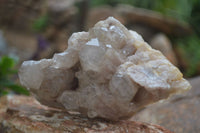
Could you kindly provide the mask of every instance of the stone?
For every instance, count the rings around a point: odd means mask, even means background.
[[[0,132],[3,133],[125,133],[129,132],[134,133],[172,133],[172,132],[158,125],[151,124],[133,121],[122,121],[116,122],[108,121],[97,119],[90,119],[86,117],[83,117],[79,115],[71,115],[65,112],[44,106],[40,104],[32,97],[24,96],[11,95],[0,98]]]
[[[161,51],[165,57],[167,57],[168,60],[172,62],[171,63],[177,66],[178,65],[178,61],[177,60],[174,52],[172,46],[172,44],[169,38],[164,34],[161,33],[156,35],[151,39],[150,44],[152,47],[153,48]]]
[[[200,132],[200,127],[199,125],[200,121],[199,116],[200,112],[200,76],[196,77],[194,77],[188,80],[192,86],[192,89],[186,93],[181,95],[175,95],[173,96],[169,99],[163,102],[159,102],[148,107],[147,107],[139,112],[130,119],[130,120],[144,122],[155,124],[158,124],[176,133],[196,133]]]
[[[130,31],[123,26],[119,21],[112,17],[99,22],[87,32],[80,32],[72,34],[72,35],[68,41],[68,48],[63,53],[55,54],[52,59],[43,59],[39,61],[25,61],[22,65],[19,71],[19,76],[21,84],[30,90],[35,97],[43,104],[52,107],[59,108],[65,110],[78,112],[85,116],[92,118],[99,117],[116,121],[121,119],[125,119],[130,117],[144,106],[157,101],[168,98],[171,94],[183,92],[191,88],[190,84],[183,77],[180,71],[165,58],[160,51],[152,49],[147,43],[143,41],[142,37],[134,31]]]

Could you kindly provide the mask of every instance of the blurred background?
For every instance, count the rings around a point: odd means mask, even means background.
[[[17,72],[21,63],[26,60],[38,60],[42,58],[51,58],[55,52],[56,53],[64,51],[67,47],[67,43],[68,39],[72,33],[85,30],[86,31],[100,20],[106,19],[109,16],[113,16],[128,28],[136,31],[143,36],[144,40],[150,44],[154,48],[159,50],[175,65],[180,68],[186,78],[194,77],[200,74],[200,0],[108,0],[38,0],[0,0],[0,96],[10,93],[16,93],[29,94],[24,88],[20,86],[17,76]]]

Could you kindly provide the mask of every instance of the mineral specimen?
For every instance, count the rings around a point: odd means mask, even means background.
[[[52,107],[60,108],[69,111],[76,111],[91,118],[98,117],[114,120],[117,120],[127,118],[131,116],[144,106],[162,99],[168,98],[173,93],[182,92],[191,88],[190,84],[183,77],[180,71],[173,65],[158,51],[151,48],[147,43],[143,41],[142,37],[135,32],[127,30],[120,22],[112,17],[99,22],[87,32],[80,32],[72,34],[68,42],[68,49],[62,53],[57,54],[56,53],[52,59],[43,59],[39,61],[25,61],[22,65],[19,72],[19,76],[21,84],[28,88],[37,99],[39,101],[43,104]]]

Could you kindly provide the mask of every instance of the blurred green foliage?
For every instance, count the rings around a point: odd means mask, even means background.
[[[188,66],[188,68],[184,73],[185,76],[189,77],[195,75],[196,75],[197,71],[200,68],[198,68],[200,65],[200,38],[195,35],[191,36],[190,36],[184,39],[177,39],[178,45],[177,47],[179,47],[183,53],[182,54],[183,57]]]
[[[11,80],[13,76],[17,73],[17,69],[16,71],[14,68],[16,64],[16,62],[13,58],[6,56],[4,56],[0,58],[0,96],[8,94],[10,92],[15,92],[15,93],[28,95],[30,93],[27,90],[19,85],[16,84]]]
[[[191,14],[189,21],[189,22],[192,26],[195,31],[198,35],[199,37],[200,35],[200,1],[198,1],[195,5],[194,3]]]
[[[38,32],[42,32],[46,29],[48,25],[48,21],[49,19],[48,15],[45,15],[40,17],[34,21],[32,26],[34,31]]]

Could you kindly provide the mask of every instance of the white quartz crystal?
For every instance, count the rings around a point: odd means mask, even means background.
[[[99,22],[87,32],[73,33],[68,42],[68,49],[62,53],[57,54],[56,53],[52,59],[45,59],[38,61],[26,61],[23,63],[19,72],[19,76],[21,84],[28,88],[32,93],[41,103],[51,107],[65,109],[68,111],[76,111],[91,118],[98,117],[114,120],[117,120],[130,117],[131,116],[144,106],[162,99],[168,98],[173,93],[182,92],[191,88],[190,84],[183,77],[180,71],[173,65],[158,51],[153,49],[134,31],[129,31],[117,20],[110,16],[108,19]]]

